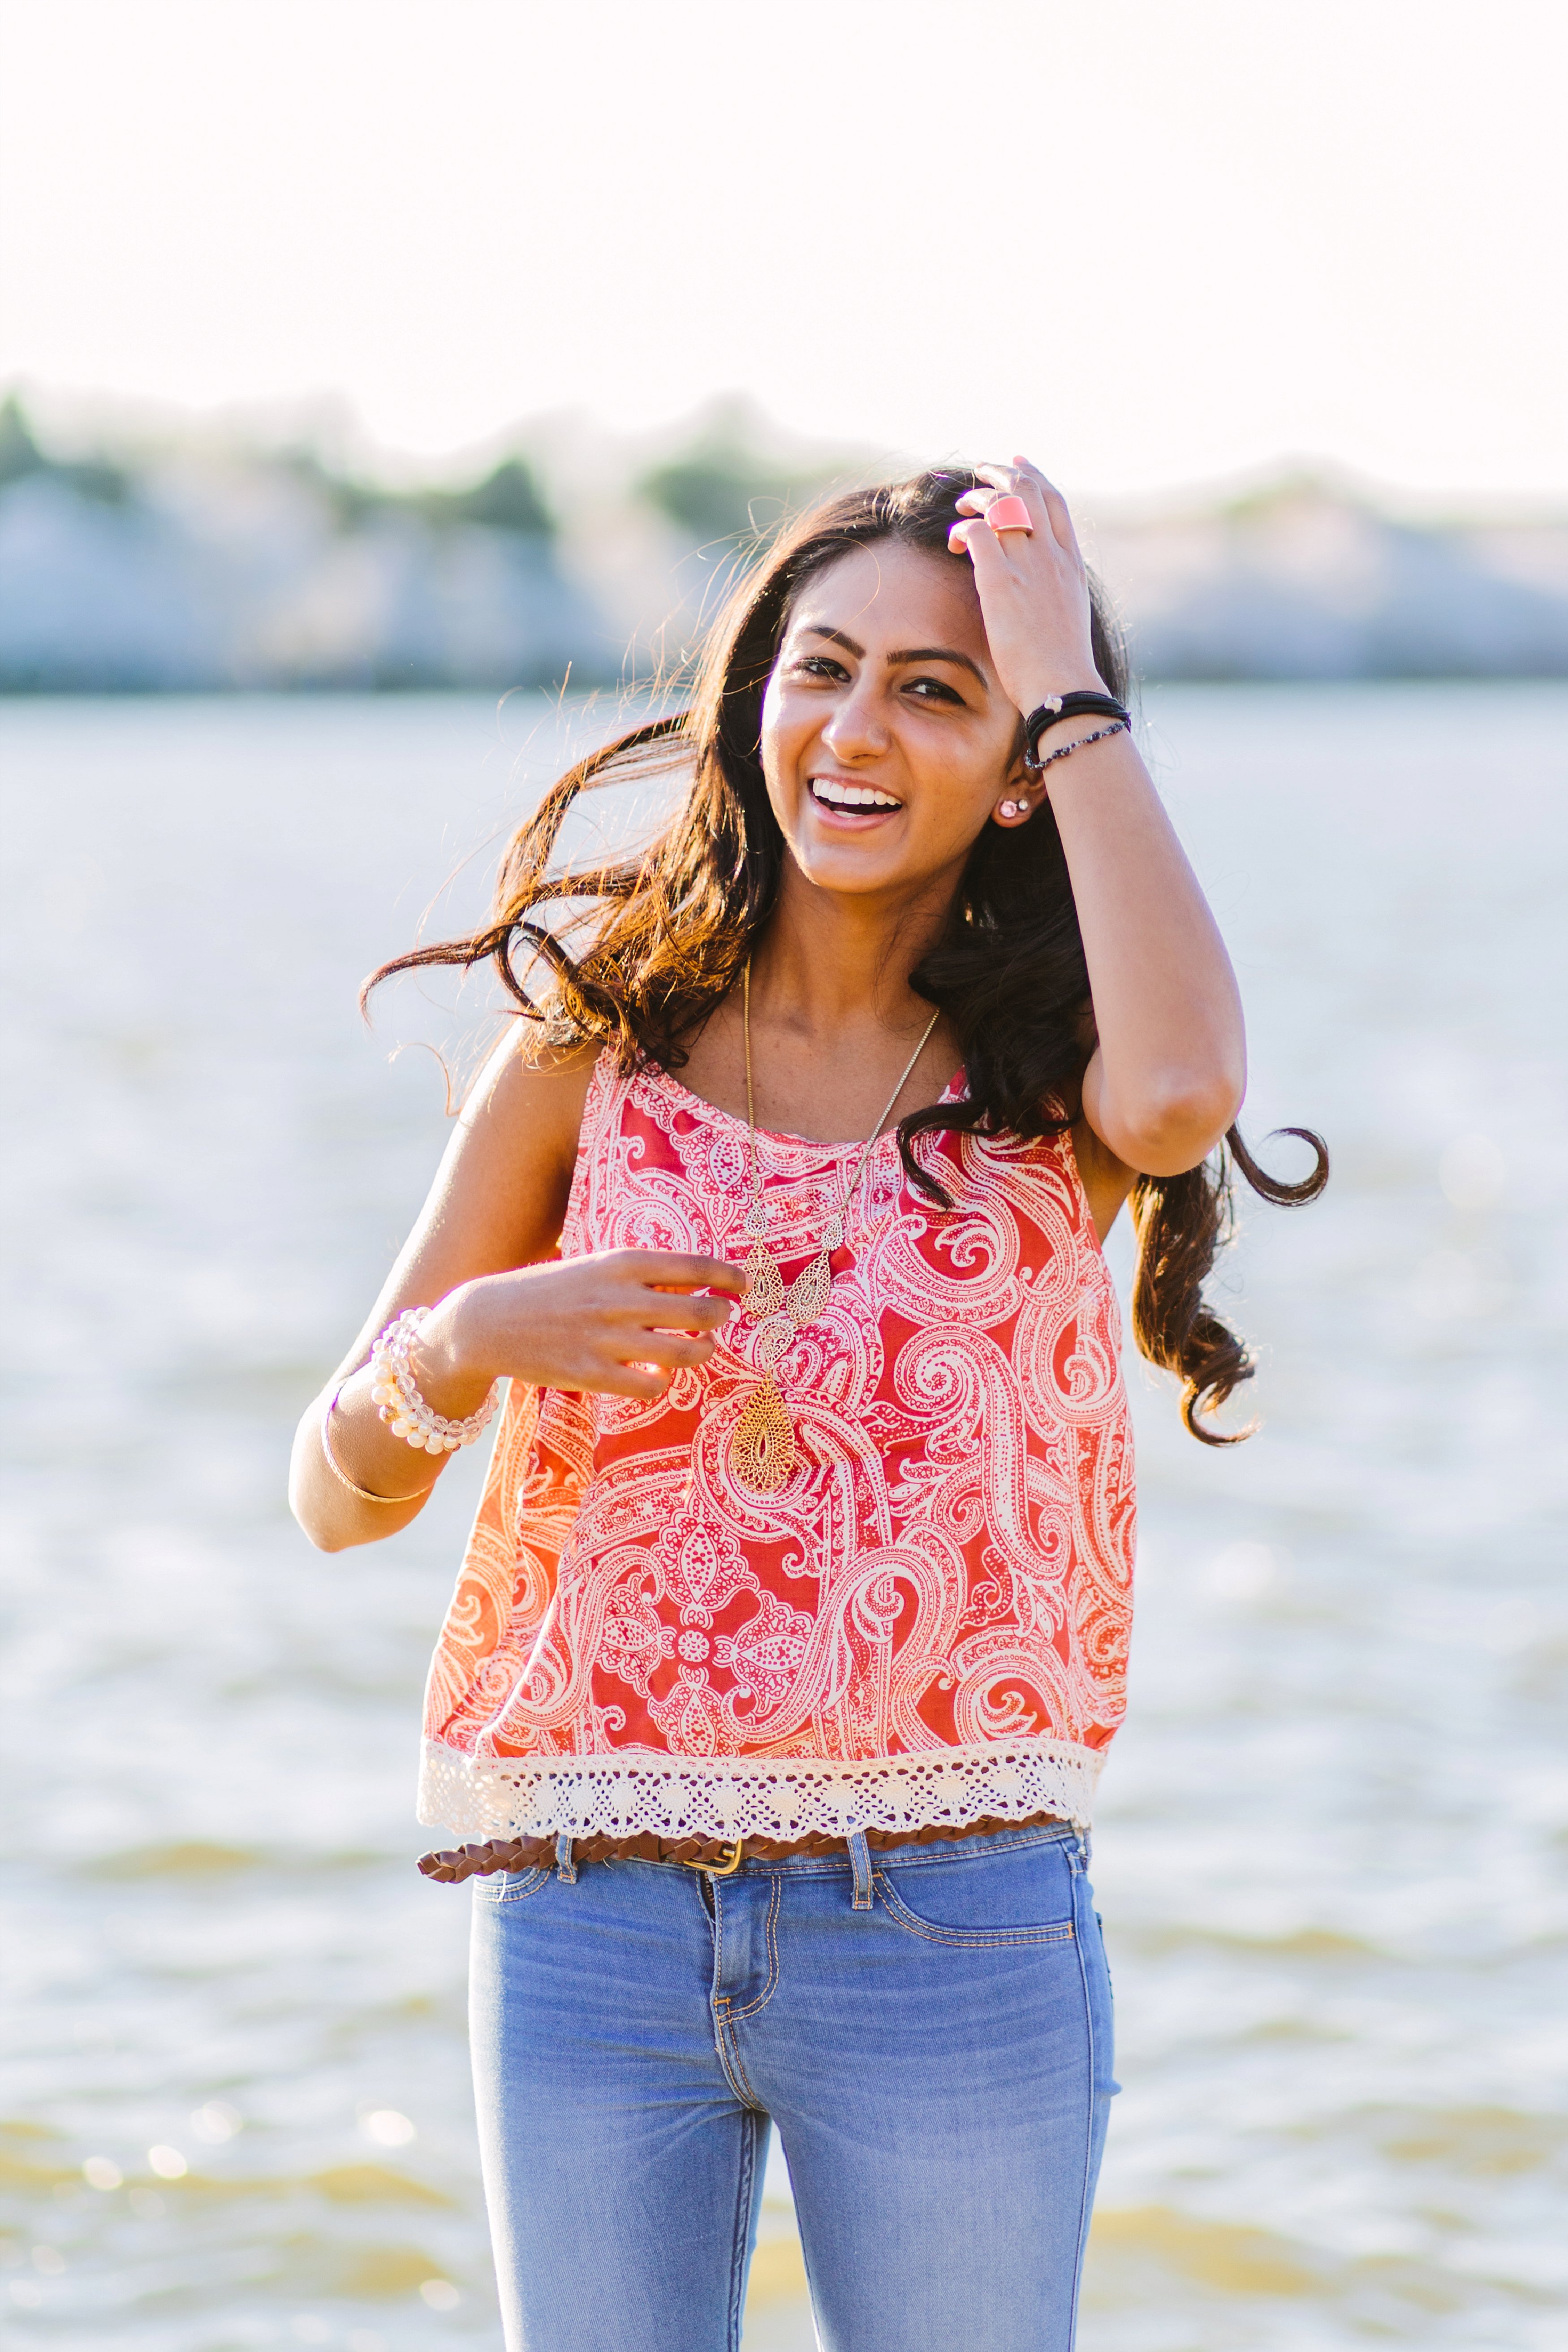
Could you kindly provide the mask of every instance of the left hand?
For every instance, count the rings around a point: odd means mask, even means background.
[[[949,532],[949,551],[970,559],[990,650],[1000,682],[1020,714],[1027,714],[1049,695],[1083,689],[1107,690],[1097,672],[1092,647],[1087,576],[1069,511],[1061,494],[1031,463],[1019,456],[1010,467],[985,465],[975,468],[988,487],[965,493],[955,502],[959,520]],[[994,498],[1007,494],[1023,499],[1033,520],[1033,530],[994,532],[982,518]]]

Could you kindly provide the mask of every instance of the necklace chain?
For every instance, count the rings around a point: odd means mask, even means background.
[[[743,971],[743,1018],[752,1202],[744,1227],[753,1244],[745,1262],[748,1286],[741,1304],[748,1317],[760,1326],[756,1353],[763,1379],[733,1425],[729,1447],[731,1466],[739,1483],[757,1494],[775,1493],[789,1477],[797,1459],[793,1426],[772,1371],[795,1333],[817,1319],[827,1307],[832,1286],[831,1253],[841,1244],[848,1207],[874,1146],[936,1026],[940,1013],[935,1011],[872,1130],[852,1165],[837,1207],[825,1223],[817,1254],[786,1290],[778,1263],[765,1244],[767,1223],[758,1158],[749,1011],[750,959]]]
[[[841,1241],[842,1222],[862,1173],[894,1106],[904,1088],[940,1018],[939,1007],[932,1015],[854,1162],[846,1180],[836,1214]],[[748,958],[743,971],[743,1032],[747,1088],[750,1176],[754,1218],[761,1206],[762,1195],[758,1157],[749,1007],[750,962]],[[750,1233],[752,1221],[748,1218],[747,1230]]]

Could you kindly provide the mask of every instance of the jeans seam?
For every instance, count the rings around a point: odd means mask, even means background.
[[[722,1983],[723,1958],[723,1896],[716,1882],[709,1880],[713,1899],[712,1927],[715,1945],[715,1989],[711,2002],[716,2030],[716,2050],[727,2077],[742,2105],[758,2110],[760,2105],[747,2080],[733,2032],[731,1997],[716,1989]]]
[[[881,1872],[876,1874],[883,1904],[894,1923],[929,1940],[957,1948],[979,1949],[1017,1946],[1056,1945],[1077,1940],[1074,1920],[1034,1929],[999,1930],[945,1928],[936,1924],[924,1922],[906,1908]]]
[[[538,1891],[552,1874],[549,1869],[540,1868],[528,1873],[534,1882],[530,1885],[508,1888],[505,1885],[493,1895],[480,1891],[484,1885],[482,1879],[476,1887],[476,1899],[497,1906],[528,1899]]]
[[[717,2045],[721,2064],[737,2095],[747,2109],[758,2113],[766,2112],[748,2079],[739,2049],[734,2023],[727,2009],[724,2016],[717,2021],[722,2037]]]
[[[1067,2340],[1069,2347],[1076,2344],[1076,2331],[1090,2215],[1091,2183],[1089,2171],[1092,2159],[1096,2088],[1096,2046],[1092,2009],[1081,1937],[1073,1937],[1079,1964],[1081,1989],[1082,1993],[1088,2059],[1088,2096],[1089,2127],[1085,2137],[1082,2180],[1081,2184],[1077,2253],[1070,2307]],[[1081,1843],[1077,1852],[1069,1857],[1073,1884],[1075,1920],[1084,1883]]]
[[[740,2011],[728,2010],[727,2013],[736,2021],[750,2018],[757,2014],[772,1997],[778,1979],[778,1955],[776,1937],[776,1924],[780,1904],[780,1881],[776,1875],[772,1882],[769,1903],[765,1924],[765,1934],[768,1969],[764,1990],[755,2001]]]
[[[742,2151],[737,2189],[732,2251],[732,2273],[728,2317],[728,2352],[738,2352],[744,2316],[747,2265],[746,2256],[752,2202],[752,2178],[755,2168],[755,2126],[747,2116],[742,2122]]]

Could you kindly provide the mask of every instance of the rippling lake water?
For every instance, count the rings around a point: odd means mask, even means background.
[[[0,2081],[5,2341],[92,2352],[498,2347],[464,2047],[465,1895],[419,1880],[412,1801],[421,1680],[479,1481],[465,1462],[413,1530],[387,1546],[324,1559],[292,1527],[282,1492],[291,1424],[363,1313],[443,1146],[444,1076],[422,1040],[461,1050],[480,1017],[405,984],[365,1033],[352,994],[471,852],[446,910],[478,905],[492,840],[542,778],[559,730],[539,703],[438,698],[0,704],[7,912],[6,1642],[3,1658],[5,2033]],[[1131,1713],[1104,1778],[1095,1868],[1117,1988],[1120,2079],[1086,2290],[1083,2352],[1303,2352],[1366,2343],[1562,2352],[1568,2300],[1568,1706],[1563,1416],[1568,692],[1552,687],[1160,690],[1145,711],[1151,756],[1236,953],[1250,1014],[1253,1136],[1285,1118],[1321,1126],[1336,1152],[1327,1200],[1296,1217],[1255,1208],[1225,1278],[1263,1354],[1260,1435],[1228,1455],[1185,1439],[1162,1387],[1134,1368],[1145,1512]],[[776,2166],[748,2318],[747,2352],[810,2344],[783,2176]]]

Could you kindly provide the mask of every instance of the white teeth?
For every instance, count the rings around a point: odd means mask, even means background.
[[[834,780],[815,778],[809,780],[814,795],[830,805],[894,809],[901,805],[896,799],[878,792],[873,788],[842,784]]]

